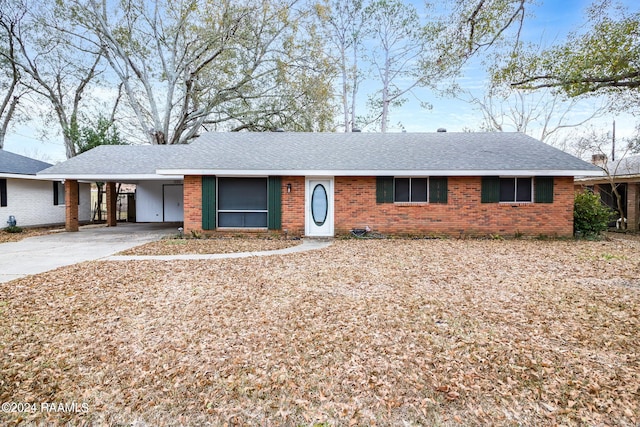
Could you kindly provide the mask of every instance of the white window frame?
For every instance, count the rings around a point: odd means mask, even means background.
[[[393,187],[393,199],[394,203],[407,204],[407,203],[416,204],[422,204],[429,203],[430,197],[430,176],[394,176]],[[427,179],[426,188],[426,201],[412,201],[411,198],[412,179]],[[409,201],[396,201],[396,179],[409,179]]]
[[[509,204],[520,203],[524,204],[527,203],[534,203],[534,176],[520,176],[522,177],[514,176],[500,176],[499,179],[514,179],[514,189],[513,200],[509,201],[505,201],[499,200],[499,203]],[[518,186],[517,179],[529,179],[531,188],[530,189],[531,199],[527,201],[517,201],[517,192]]]

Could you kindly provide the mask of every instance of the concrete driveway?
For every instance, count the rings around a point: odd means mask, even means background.
[[[115,227],[97,226],[92,225],[81,227],[79,232],[72,233],[66,232],[57,232],[42,236],[31,237],[18,242],[0,244],[0,282],[4,282],[34,274],[40,273],[64,266],[90,260],[100,259],[129,248],[160,239],[164,235],[178,234],[177,225],[171,224],[144,224],[122,223]]]

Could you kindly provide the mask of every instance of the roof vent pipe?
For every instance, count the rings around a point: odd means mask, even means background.
[[[439,133],[445,133],[447,132],[446,128],[438,128],[437,131]]]
[[[352,130],[352,132],[356,133],[361,132],[361,129],[357,128],[358,127],[353,127]]]

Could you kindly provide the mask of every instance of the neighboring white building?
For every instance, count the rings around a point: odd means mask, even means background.
[[[0,149],[0,228],[7,227],[10,216],[15,218],[18,226],[34,226],[60,224],[65,224],[65,203],[64,186],[62,182],[49,180],[36,176],[36,173],[51,166],[47,163],[5,151]],[[90,195],[90,184],[81,182],[79,192],[80,205],[79,210],[79,222],[89,222],[91,218]]]

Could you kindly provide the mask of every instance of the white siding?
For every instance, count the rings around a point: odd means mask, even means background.
[[[65,208],[64,204],[56,206],[53,203],[53,183],[49,181],[7,178],[7,207],[0,207],[0,227],[5,227],[10,215],[15,216],[18,226],[30,226],[60,224],[65,224]],[[91,220],[90,199],[90,184],[80,183],[80,189],[79,222],[87,222]]]
[[[136,222],[163,222],[163,185],[170,184],[182,184],[182,181],[144,181],[138,183],[136,189]]]

